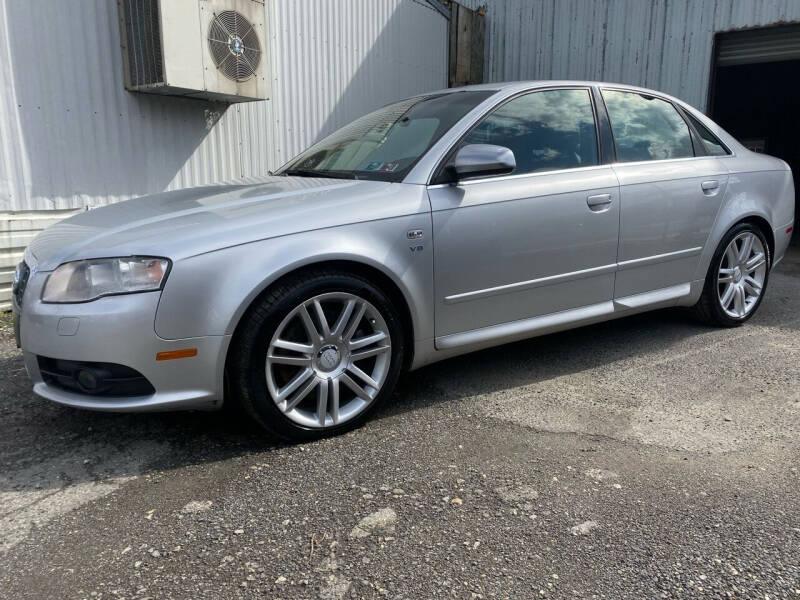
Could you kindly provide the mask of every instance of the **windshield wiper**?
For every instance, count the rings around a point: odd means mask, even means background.
[[[284,175],[292,176],[309,177],[334,178],[335,179],[359,179],[355,173],[338,172],[321,170],[301,169],[289,169],[283,172]]]

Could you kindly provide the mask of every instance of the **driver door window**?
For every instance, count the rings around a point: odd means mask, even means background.
[[[512,175],[599,165],[597,137],[590,93],[585,89],[562,89],[534,92],[509,100],[486,117],[462,140],[462,145],[473,144],[492,144],[507,147],[513,151],[517,165]]]

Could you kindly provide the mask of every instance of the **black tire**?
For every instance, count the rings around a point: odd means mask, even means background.
[[[306,272],[278,283],[257,299],[244,316],[235,336],[227,366],[231,390],[246,413],[272,434],[291,442],[302,442],[340,434],[358,427],[391,395],[400,373],[405,349],[402,322],[397,309],[387,294],[363,277],[346,272],[321,270]],[[391,339],[391,355],[387,377],[377,395],[361,413],[338,425],[324,428],[304,427],[285,416],[272,399],[265,376],[265,366],[269,345],[275,331],[290,312],[302,303],[316,296],[331,292],[345,292],[363,298],[379,311],[388,328]]]
[[[723,236],[712,258],[706,277],[702,294],[694,309],[696,315],[701,321],[714,326],[727,327],[737,327],[749,320],[757,311],[766,293],[771,265],[771,258],[769,246],[761,229],[752,223],[744,222],[736,225]],[[761,293],[752,309],[741,317],[733,317],[724,311],[719,298],[717,277],[720,269],[725,251],[731,241],[743,232],[749,232],[757,236],[763,245],[766,259],[766,271]]]

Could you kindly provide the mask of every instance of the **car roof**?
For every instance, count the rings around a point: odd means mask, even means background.
[[[680,99],[658,90],[627,84],[587,80],[528,80],[526,81],[517,81],[477,84],[443,89],[418,95],[423,96],[438,94],[453,93],[464,91],[491,91],[504,96],[509,96],[515,93],[539,88],[560,87],[577,87],[596,86],[630,91],[655,96],[672,101],[686,109],[690,109],[694,114],[703,112]]]
[[[596,86],[618,88],[647,93],[660,96],[671,97],[667,94],[657,90],[622,83],[586,80],[523,80],[521,81],[514,81],[476,84],[442,89],[430,93],[450,93],[462,91],[518,91],[542,87],[579,86]]]

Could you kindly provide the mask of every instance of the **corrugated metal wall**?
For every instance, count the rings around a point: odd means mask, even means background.
[[[370,110],[399,98],[447,86],[447,20],[423,0],[279,0],[274,3],[273,36],[273,100],[269,102],[237,105],[235,110],[241,114],[242,175],[259,174],[278,166],[324,135]]]
[[[0,0],[0,127],[2,155],[0,162],[0,211],[62,209],[99,205],[148,193],[260,173],[277,166],[317,138],[366,111],[397,98],[446,85],[447,21],[422,0],[274,0],[267,3],[274,96],[270,101],[229,106],[202,101],[128,93],[124,90],[116,3],[111,0],[83,0],[79,2]]]
[[[204,101],[129,93],[124,88],[116,1],[111,0],[51,1],[0,0],[0,308],[7,306],[11,272],[28,240],[42,227],[73,210],[102,205],[145,194],[257,174],[275,168],[320,137],[357,116],[397,98],[447,86],[447,20],[423,0],[267,0],[265,7],[270,38],[267,42],[273,83],[270,101],[228,106]],[[43,216],[36,211],[58,211]]]
[[[487,7],[487,49],[485,59],[485,81],[502,81],[536,79],[588,79],[640,85],[660,90],[678,97],[705,111],[712,58],[713,36],[717,32],[800,20],[800,0],[458,0],[470,8]]]

